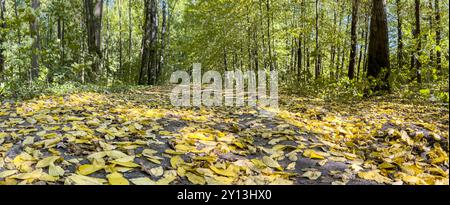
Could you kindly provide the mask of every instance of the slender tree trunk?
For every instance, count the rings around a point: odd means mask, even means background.
[[[297,57],[297,73],[298,79],[300,79],[302,75],[301,70],[302,72],[302,47],[303,47],[302,43],[302,39],[300,37],[298,40]]]
[[[5,36],[6,22],[5,16],[6,10],[5,1],[7,0],[0,0],[0,83],[3,79],[3,73],[5,69],[5,61],[4,50],[3,46],[1,46],[6,40]]]
[[[403,66],[403,31],[402,26],[401,5],[400,0],[396,0],[397,18],[397,63],[398,69],[401,69]]]
[[[339,39],[334,39],[332,44],[331,45],[330,54],[331,52],[330,69],[330,79],[334,78],[335,76],[335,70],[333,71],[334,67],[335,69],[336,52],[336,48],[337,40]],[[335,32],[337,32],[337,12],[335,7],[333,10],[333,29],[331,29]],[[336,1],[336,5],[340,2]]]
[[[320,72],[321,54],[320,48],[319,33],[319,4],[320,4],[319,0],[316,0],[315,3],[315,11],[316,15],[315,20],[315,33],[316,51],[315,56],[316,54],[315,71],[315,77],[317,80],[320,76]]]
[[[166,41],[167,23],[167,4],[165,0],[162,0],[162,19],[161,38],[161,42],[160,57],[158,69],[157,76],[160,76],[162,71],[164,70],[165,62],[165,55]]]
[[[33,40],[31,60],[31,80],[36,80],[39,76],[39,61],[40,45],[39,24],[39,16],[35,16],[33,20],[30,23],[30,33],[31,37]],[[31,5],[32,3],[31,8],[35,11],[36,15],[38,10],[40,6],[40,1],[38,0],[32,0]]]
[[[420,0],[415,0],[415,28],[414,32],[415,46],[414,60],[414,64],[417,81],[420,85],[422,82],[421,67],[421,63],[419,59],[421,54],[421,28],[420,23],[421,25],[420,18]]]
[[[128,49],[128,72],[127,74],[128,78],[128,82],[131,82],[132,76],[132,69],[131,71],[132,65],[132,46],[133,42],[132,37],[132,0],[129,0],[128,3],[128,28],[129,32],[128,36],[129,40]]]
[[[390,87],[388,79],[390,74],[389,48],[388,35],[388,28],[386,8],[386,0],[373,0],[370,28],[370,38],[368,60],[368,76],[371,81],[372,91],[389,91]]]
[[[124,77],[123,64],[123,50],[122,27],[122,0],[118,0],[118,13],[119,17],[118,21],[119,27],[119,71],[120,77],[118,78],[123,79]]]
[[[429,26],[429,31],[430,35],[428,35],[429,39],[428,38],[429,42],[432,42],[434,40],[431,35],[433,32],[434,30],[435,32],[434,24],[433,20],[434,20],[433,4],[433,0],[428,0],[428,4],[429,8],[428,7],[429,13],[429,20],[428,18]],[[432,67],[436,66],[434,65],[435,61],[434,56],[435,53],[433,52],[429,52],[429,61]]]
[[[274,70],[274,65],[273,61],[272,48],[271,43],[272,45],[271,31],[270,33],[271,27],[271,17],[270,4],[270,0],[268,0],[266,1],[267,23],[267,29],[268,43],[269,61],[269,67],[271,71]]]
[[[439,4],[440,0],[435,0],[435,16],[436,34],[436,48],[437,46],[436,53],[436,58],[437,68],[438,72],[442,74],[443,70],[442,69],[442,65],[441,60],[442,62],[441,55],[441,23],[440,6]]]
[[[21,33],[20,29],[21,27],[21,23],[19,19],[18,6],[18,1],[20,0],[15,0],[14,3],[14,7],[15,19],[18,23],[17,28],[17,37],[18,43],[20,46],[21,42]]]
[[[64,43],[65,29],[65,22],[63,18],[62,17],[58,17],[57,23],[57,27],[58,37],[60,49],[60,65],[64,65],[65,47]]]
[[[368,67],[368,53],[369,39],[370,25],[369,21],[370,17],[366,16],[365,21],[366,21],[365,30],[366,28],[364,43],[364,52],[363,57],[364,55],[363,72],[363,76],[367,75]]]
[[[363,57],[363,45],[360,45],[359,48],[359,54],[358,61],[357,72],[356,79],[359,80],[361,75],[360,76],[361,68],[361,64]],[[361,30],[361,39],[364,39],[365,35],[365,31],[364,28],[359,29]]]
[[[105,10],[106,22],[106,33],[104,41],[105,41],[105,45],[103,49],[104,54],[101,55],[105,56],[102,58],[103,62],[103,66],[106,71],[106,80],[107,84],[109,84],[110,76],[112,77],[112,84],[114,84],[115,77],[115,73],[112,73],[110,66],[110,57],[111,53],[110,46],[109,46],[111,42],[111,19],[109,14],[110,12],[110,4],[111,0],[106,0],[106,5],[107,5]]]
[[[355,69],[357,42],[357,32],[358,14],[359,4],[359,0],[353,0],[352,3],[352,13],[351,32],[351,46],[349,62],[348,76],[350,80],[353,80],[355,76]]]

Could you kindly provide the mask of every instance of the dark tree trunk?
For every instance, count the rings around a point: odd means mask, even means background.
[[[140,74],[139,83],[142,84],[153,85],[156,79],[155,73],[157,65],[157,25],[157,5],[156,0],[145,0],[145,8],[144,12],[145,16],[144,27],[144,31],[142,45],[142,53]]]
[[[386,9],[386,0],[373,0],[371,19],[370,32],[370,37],[368,59],[368,76],[371,83],[371,91],[389,91],[390,87],[388,79],[390,74],[389,48],[388,35],[388,29]]]
[[[297,57],[297,73],[298,79],[300,79],[302,75],[301,70],[302,72],[302,46],[303,48],[302,44],[302,40],[300,37],[298,40]]]
[[[97,82],[100,74],[100,63],[102,58],[101,43],[102,18],[103,16],[103,0],[84,0],[86,24],[87,36],[87,41],[89,53],[92,59],[92,66],[89,77],[91,82]]]
[[[359,4],[359,0],[353,0],[352,5],[352,13],[351,32],[351,46],[349,63],[348,76],[350,80],[354,79],[355,75],[355,69],[357,42],[357,32],[358,14]]]
[[[5,1],[7,0],[0,0],[0,45],[1,45],[6,41],[5,36],[5,34],[3,34],[7,31],[3,31],[6,29],[6,21],[5,16],[6,10]],[[3,46],[0,46],[0,81],[3,80],[3,73],[5,69],[5,61],[4,50]]]

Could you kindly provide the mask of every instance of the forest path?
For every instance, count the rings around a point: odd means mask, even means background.
[[[404,184],[448,184],[448,108],[436,105],[415,105],[383,99],[348,103],[327,102],[322,100],[280,95],[281,110],[273,115],[268,115],[268,111],[247,107],[237,108],[226,107],[200,108],[173,108],[168,97],[170,89],[166,87],[151,88],[130,90],[125,93],[111,94],[87,92],[57,96],[46,96],[23,102],[2,102],[0,109],[0,184],[135,184],[140,185],[163,184]]]

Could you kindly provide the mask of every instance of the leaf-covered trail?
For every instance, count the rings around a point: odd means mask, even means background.
[[[382,99],[344,104],[327,102],[320,100],[281,95],[281,110],[273,116],[267,115],[268,111],[245,108],[218,107],[214,108],[175,108],[170,105],[168,88],[139,89],[119,94],[81,93],[62,96],[49,96],[22,102],[2,102],[0,109],[0,184],[135,184],[139,185],[164,184],[448,184],[448,139],[449,107],[416,105],[387,101]]]

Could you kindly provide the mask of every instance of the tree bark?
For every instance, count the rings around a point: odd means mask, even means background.
[[[396,0],[397,18],[397,63],[398,69],[401,69],[403,66],[403,31],[402,27],[401,6],[400,0]]]
[[[320,4],[319,0],[316,0],[315,3],[315,14],[316,12],[315,21],[315,33],[316,51],[315,56],[316,54],[315,71],[315,77],[317,80],[320,76],[320,68],[321,58],[320,44],[319,37],[319,4]]]
[[[157,19],[157,7],[156,0],[145,0],[145,8],[144,12],[145,16],[144,27],[144,31],[142,45],[142,53],[140,74],[140,78],[139,83],[142,84],[153,85],[156,79],[155,72],[154,72],[156,68],[157,64]]]
[[[97,82],[100,75],[100,64],[102,57],[103,59],[101,48],[101,32],[102,28],[103,8],[103,0],[84,0],[86,24],[87,36],[87,41],[89,53],[92,59],[92,65],[89,77],[91,82]]]
[[[165,55],[166,41],[167,23],[167,4],[166,0],[162,0],[162,20],[161,37],[161,41],[160,58],[158,67],[157,76],[160,76],[162,71],[163,71],[165,64]]]
[[[0,81],[4,80],[3,79],[3,73],[5,69],[5,58],[4,53],[3,55],[4,50],[3,46],[1,46],[6,40],[5,36],[7,35],[3,34],[7,31],[3,31],[6,29],[6,21],[5,16],[6,10],[5,1],[7,0],[0,0]]]
[[[19,20],[18,5],[18,1],[20,0],[15,0],[14,3],[14,12],[16,20],[17,22],[18,20],[17,30],[17,37],[18,43],[20,46],[21,42],[21,30],[20,32],[21,22]]]
[[[435,0],[435,16],[436,34],[436,40],[435,38],[436,44],[436,48],[437,46],[436,53],[436,58],[437,68],[438,72],[442,74],[442,65],[441,60],[442,62],[441,55],[441,23],[440,6],[439,4],[440,0]]]
[[[371,19],[370,34],[369,50],[368,59],[368,76],[371,83],[371,91],[389,91],[390,87],[388,79],[390,74],[389,48],[388,35],[388,29],[386,9],[386,0],[373,0]]]
[[[131,72],[132,64],[132,46],[133,42],[132,37],[132,0],[129,0],[128,3],[128,33],[129,31],[128,36],[129,40],[128,45],[128,72],[127,74],[128,78],[128,82],[131,82],[132,78],[132,70]]]
[[[350,80],[353,80],[355,76],[355,69],[357,42],[357,32],[358,14],[359,4],[359,0],[353,0],[352,3],[352,13],[351,32],[351,46],[349,63],[348,76]]]
[[[30,23],[30,35],[33,40],[32,50],[31,61],[31,79],[32,81],[36,80],[39,76],[39,59],[40,45],[39,24],[39,16],[34,16]],[[32,0],[31,4],[31,8],[35,11],[36,14],[40,6],[40,1],[38,0]]]
[[[413,56],[414,60],[415,77],[416,77],[418,83],[420,84],[422,83],[421,68],[421,63],[419,59],[421,54],[421,25],[420,18],[421,20],[420,13],[420,0],[415,0],[415,23],[414,36],[413,34],[415,41],[415,51]]]
[[[121,80],[124,76],[123,65],[123,50],[122,27],[122,0],[118,0],[118,13],[119,17],[118,21],[119,27],[119,70],[120,78]]]

